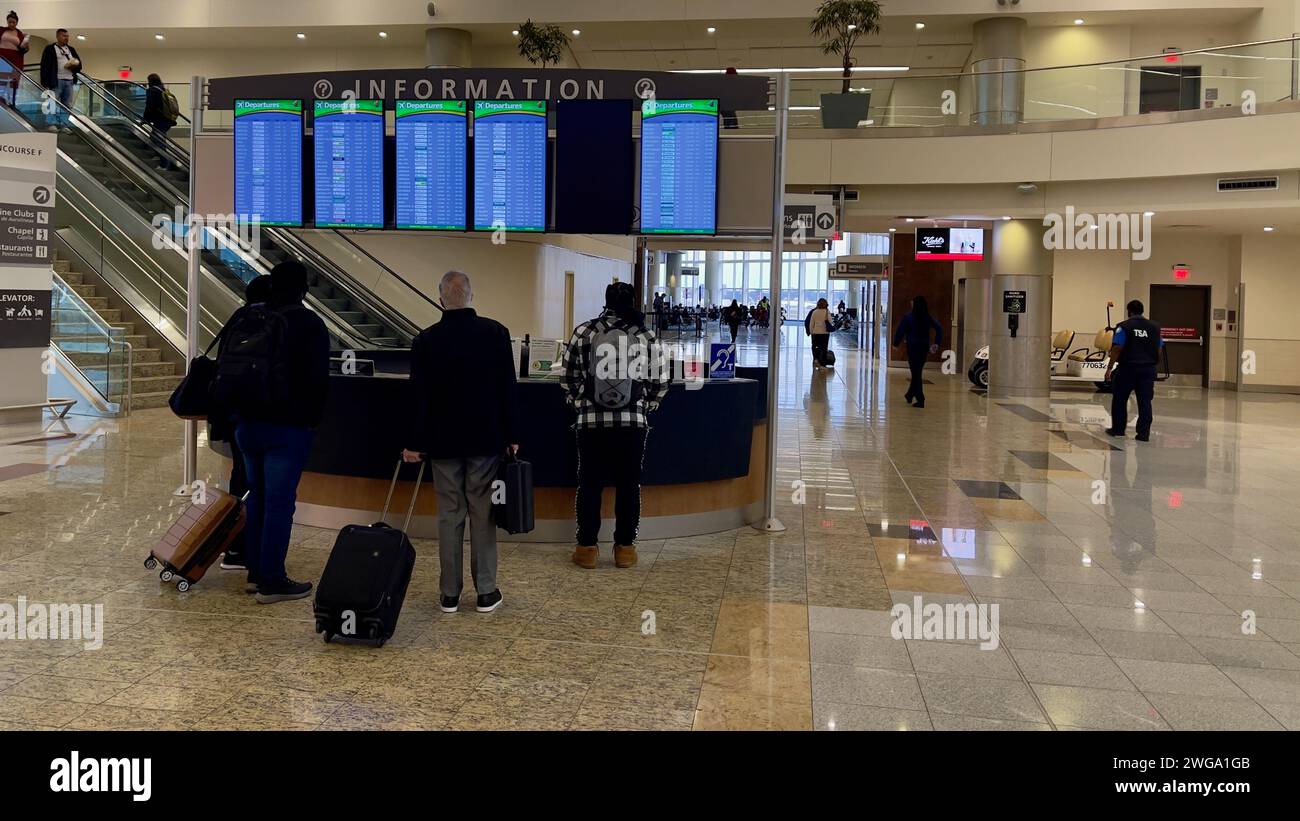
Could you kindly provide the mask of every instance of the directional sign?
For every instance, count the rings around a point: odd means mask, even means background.
[[[837,259],[830,267],[828,277],[834,279],[864,279],[881,278],[885,276],[885,267],[883,262],[873,261],[864,261]]]
[[[831,238],[837,231],[837,221],[834,197],[821,195],[786,194],[784,198],[784,233],[787,238],[793,236],[796,229],[802,227],[804,237],[810,239]]]

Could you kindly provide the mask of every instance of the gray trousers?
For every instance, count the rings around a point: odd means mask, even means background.
[[[440,589],[442,595],[460,597],[463,585],[463,544],[467,513],[469,518],[471,546],[471,571],[477,593],[483,595],[496,591],[497,551],[497,530],[491,518],[491,495],[500,456],[486,456],[444,460],[430,460],[437,496],[440,561],[441,568]]]

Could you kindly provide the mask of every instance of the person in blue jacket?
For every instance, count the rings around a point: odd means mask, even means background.
[[[910,386],[904,397],[910,405],[914,399],[916,408],[923,408],[925,401],[922,384],[922,371],[929,354],[937,351],[942,341],[943,331],[942,326],[929,314],[927,301],[924,296],[919,295],[913,298],[911,312],[903,316],[894,335],[893,344],[896,348],[905,341],[907,348],[907,355],[911,376]],[[932,329],[935,335],[932,344],[930,334]]]

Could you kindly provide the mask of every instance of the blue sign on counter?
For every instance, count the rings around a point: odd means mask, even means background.
[[[730,379],[735,377],[736,361],[736,344],[732,343],[711,343],[709,378],[718,379]]]

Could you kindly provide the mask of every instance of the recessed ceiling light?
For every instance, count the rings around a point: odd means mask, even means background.
[[[1155,211],[1143,211],[1143,216],[1147,217],[1151,217],[1155,215]]]
[[[708,34],[712,34],[716,33],[716,27],[710,26],[706,28],[706,30]]]
[[[1011,216],[1007,216],[1005,214],[1002,218],[1003,221],[1009,221],[1012,219]]]
[[[1266,232],[1272,232],[1276,229],[1272,226],[1265,226],[1263,230]]]
[[[906,218],[906,222],[910,223],[914,222],[914,218]]]
[[[377,34],[381,38],[387,38],[389,34],[385,31],[381,31]]]
[[[519,31],[518,29],[514,29],[513,31],[512,29],[512,36],[517,37],[519,36]]]
[[[165,39],[164,35],[160,33],[157,33],[154,35],[154,39],[160,41]]]
[[[890,233],[896,232],[897,229],[892,227],[888,229]]]
[[[1084,20],[1082,18],[1078,18],[1073,21],[1075,25],[1082,25],[1084,24]]]
[[[576,37],[581,35],[581,30],[576,28],[571,31],[572,35]]]
[[[298,39],[302,40],[306,38],[306,34],[304,33],[297,33],[296,35],[297,39]]]
[[[850,24],[846,27],[848,31],[852,31],[856,29],[858,27],[854,24]]]
[[[919,21],[915,23],[915,28],[918,30],[923,30],[927,25],[923,22],[919,22]]]
[[[81,41],[85,41],[87,36],[80,34],[78,35],[77,36],[77,40]]]

